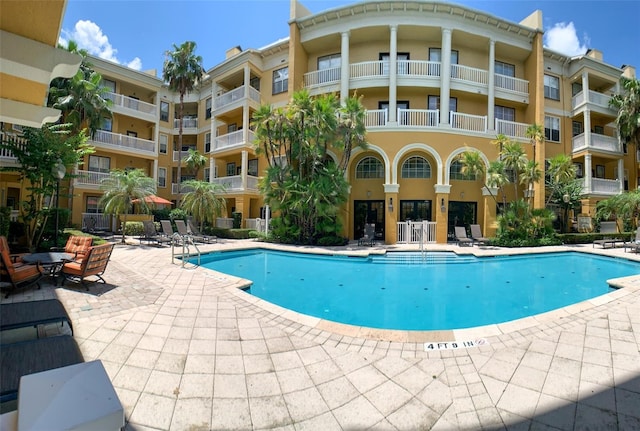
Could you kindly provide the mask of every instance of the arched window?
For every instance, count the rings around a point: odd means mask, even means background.
[[[463,175],[463,164],[460,160],[456,160],[452,161],[450,169],[450,173],[449,178],[453,180],[460,180],[475,181],[477,176],[473,175]]]
[[[418,156],[414,156],[409,158],[403,163],[401,173],[401,178],[415,178],[426,179],[431,178],[431,167],[429,162],[425,158]]]
[[[384,178],[384,170],[383,165],[377,158],[369,156],[362,159],[358,164],[356,168],[356,178],[359,179]]]

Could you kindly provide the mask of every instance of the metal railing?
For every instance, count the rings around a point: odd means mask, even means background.
[[[227,92],[223,93],[219,95],[214,98],[213,107],[216,109],[222,108],[228,105],[247,97],[255,102],[260,103],[260,92],[254,88],[250,86],[248,88],[248,95],[247,92],[247,85],[243,85],[239,87]]]
[[[82,230],[86,231],[92,229],[106,231],[113,231],[112,227],[113,225],[114,218],[111,214],[97,213],[82,213]]]
[[[3,132],[0,132],[0,139],[4,142],[9,142],[14,143],[18,146],[24,150],[27,146],[27,140],[21,136],[17,136]],[[18,158],[8,149],[4,148],[0,148],[0,158],[2,159],[15,161]]]
[[[486,85],[488,84],[488,71],[486,70],[461,65],[457,64],[451,64],[451,76],[452,80],[457,80],[479,84]]]
[[[220,228],[231,229],[233,228],[233,223],[234,219],[232,218],[226,218],[218,217],[216,220],[216,227]]]
[[[248,140],[245,143],[244,136],[244,130],[238,130],[227,134],[215,137],[212,148],[212,150],[221,150],[243,145],[248,144],[252,144],[255,138],[255,133],[251,130],[247,131],[248,135],[247,136]]]
[[[188,128],[197,128],[198,126],[198,118],[189,117],[185,117],[182,119],[183,125],[183,129]],[[174,129],[179,129],[180,123],[179,125],[180,121],[179,119],[174,119]]]
[[[434,77],[440,77],[441,64],[440,62],[416,60],[397,60],[397,72],[398,76]]]
[[[304,87],[310,87],[338,82],[339,82],[341,77],[341,67],[334,67],[326,69],[310,72],[304,74]]]
[[[521,94],[525,95],[529,95],[529,81],[517,78],[499,74],[494,74],[494,83],[495,87],[504,90],[510,91]]]
[[[134,98],[111,92],[105,94],[105,98],[112,101],[114,107],[121,107],[132,110],[147,114],[156,114],[156,105],[146,102]]]
[[[526,131],[529,126],[528,124],[510,121],[499,119],[495,119],[495,128],[497,134],[502,134],[509,137],[522,138],[526,138]]]
[[[212,182],[219,184],[223,186],[227,192],[250,190],[257,191],[259,178],[251,175],[247,175],[246,189],[242,187],[242,175],[235,175],[233,176],[220,177],[212,179]]]
[[[612,152],[622,152],[621,146],[617,138],[607,136],[594,133],[590,133],[590,144],[586,145],[586,138],[585,133],[578,134],[572,138],[572,150],[574,152],[585,149],[594,149]]]
[[[486,133],[487,129],[487,117],[483,116],[468,114],[461,113],[452,111],[450,114],[450,123],[452,128],[457,129],[478,132]]]
[[[612,97],[608,95],[594,91],[588,90],[589,103],[602,107],[613,110],[613,108],[610,108],[609,103]],[[572,109],[576,109],[578,106],[582,105],[585,101],[585,91],[581,91],[572,97]]]
[[[86,170],[79,170],[76,172],[77,176],[74,180],[75,185],[80,186],[84,185],[97,186],[101,184],[102,180],[110,176],[110,173],[98,172]]]
[[[388,75],[388,69],[389,65],[388,61],[367,61],[363,62],[355,63],[349,65],[350,78],[366,78],[379,77]]]
[[[375,110],[367,110],[365,117],[365,127],[378,127],[386,125],[388,120],[388,113],[387,109],[379,109]]]
[[[102,130],[97,130],[91,140],[91,141],[98,144],[110,146],[122,149],[123,148],[155,154],[156,152],[156,143],[152,141],[130,136],[110,132]]]
[[[397,243],[411,244],[428,243],[436,243],[436,222],[428,221],[408,221],[404,222],[397,222]]]
[[[398,108],[398,124],[402,126],[432,127],[437,127],[439,123],[439,110],[408,109],[404,109]]]
[[[591,189],[586,191],[585,182],[584,178],[582,181],[583,193],[588,194],[588,193],[610,195],[616,195],[622,192],[621,184],[619,180],[595,178],[591,177]]]

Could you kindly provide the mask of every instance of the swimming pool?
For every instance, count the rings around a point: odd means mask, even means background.
[[[574,252],[492,257],[457,256],[449,252],[411,253],[388,253],[382,256],[368,257],[330,256],[253,249],[243,251],[219,252],[203,255],[200,262],[203,267],[251,280],[250,294],[294,311],[328,320],[354,325],[385,329],[420,330],[458,329],[505,322],[545,312],[602,295],[615,290],[606,283],[608,279],[639,274],[640,264],[624,259],[609,258]]]

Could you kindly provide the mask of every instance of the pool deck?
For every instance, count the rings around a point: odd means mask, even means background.
[[[116,245],[104,278],[109,284],[93,284],[89,292],[72,285],[20,291],[1,302],[60,298],[72,318],[75,336],[86,360],[101,359],[125,409],[128,430],[245,430],[256,429],[301,430],[472,430],[483,429],[640,430],[640,275],[622,280],[618,291],[549,313],[502,324],[455,331],[384,331],[332,323],[286,310],[255,298],[238,289],[244,281],[189,265],[183,268],[179,261],[172,263],[170,248],[141,245],[132,240],[130,245]],[[640,261],[640,255],[618,248],[594,248],[590,245],[511,250],[491,247],[428,246],[428,250],[445,250],[486,255],[575,250]],[[250,241],[224,240],[219,244],[201,246],[201,251],[226,250],[259,246],[327,253],[377,253],[386,250],[418,250],[415,246],[323,248],[274,246]],[[451,349],[453,341],[481,343],[476,347]],[[426,352],[424,342],[444,342],[435,348]]]

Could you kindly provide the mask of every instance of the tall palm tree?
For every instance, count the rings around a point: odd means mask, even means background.
[[[510,141],[505,144],[501,153],[501,158],[504,163],[506,169],[511,170],[514,175],[515,200],[518,201],[519,176],[520,173],[526,165],[527,161],[526,155],[521,145],[517,142]]]
[[[571,156],[563,154],[558,154],[549,160],[548,168],[546,173],[547,183],[550,189],[547,193],[547,200],[545,206],[549,204],[555,193],[566,184],[574,180],[576,175],[576,168],[572,161]]]
[[[469,150],[459,155],[459,159],[462,165],[461,173],[466,177],[471,178],[483,178],[483,185],[487,190],[497,205],[497,197],[492,193],[491,189],[496,187],[501,189],[508,180],[504,172],[504,164],[500,161],[491,162],[488,170],[478,150]]]
[[[533,123],[526,128],[525,135],[528,139],[529,138],[532,145],[533,151],[533,160],[536,161],[536,147],[544,143],[545,139],[544,132],[544,128],[540,125]]]
[[[216,218],[226,209],[226,199],[220,195],[226,191],[222,185],[215,183],[211,183],[204,181],[192,180],[188,180],[183,183],[188,191],[185,194],[181,203],[181,208],[194,217],[199,224],[200,231],[203,231],[203,226],[206,221],[214,226]]]
[[[520,174],[520,183],[526,185],[528,193],[527,200],[533,210],[533,199],[532,192],[534,183],[539,182],[542,177],[542,172],[539,168],[538,163],[534,160],[528,160],[524,166]]]
[[[639,148],[640,140],[640,82],[637,78],[631,79],[622,77],[620,82],[624,93],[614,95],[610,100],[610,105],[618,110],[616,122],[619,137],[621,142],[633,144],[635,154]],[[634,162],[637,167],[637,155],[634,155]]]
[[[208,160],[208,158],[195,149],[189,148],[188,153],[183,159],[183,161],[188,170],[194,173],[194,175],[197,179],[198,171],[205,166]]]
[[[141,169],[137,169],[130,171],[125,171],[116,169],[107,177],[102,180],[100,187],[104,193],[99,201],[99,205],[103,208],[105,213],[115,215],[117,220],[120,215],[124,215],[122,226],[122,243],[125,243],[125,231],[127,215],[132,210],[134,202],[138,204],[140,209],[145,213],[149,212],[150,208],[145,198],[155,193],[156,185],[154,180],[146,175]]]
[[[177,116],[179,121],[178,152],[177,180],[178,190],[177,200],[179,205],[181,189],[180,187],[181,177],[182,151],[183,127],[184,103],[184,96],[194,90],[196,85],[202,78],[204,74],[203,61],[201,56],[195,55],[196,43],[192,41],[187,41],[179,46],[173,43],[173,51],[166,51],[167,58],[163,66],[163,79],[169,84],[169,89],[179,94],[179,107]]]
[[[505,145],[509,144],[511,141],[509,137],[503,134],[498,134],[495,140],[491,141],[492,143],[498,147],[499,154],[500,158],[502,158],[502,154],[504,150]]]

